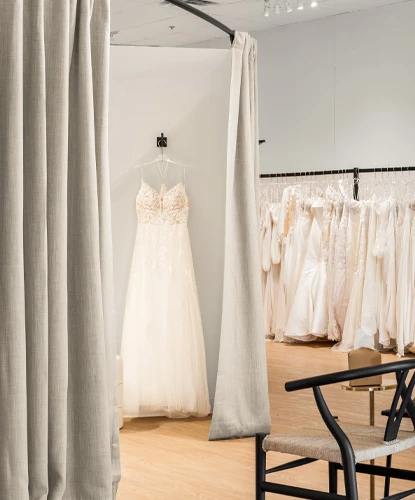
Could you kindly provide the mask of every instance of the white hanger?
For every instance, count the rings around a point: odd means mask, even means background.
[[[137,162],[134,163],[131,168],[140,168],[154,164],[157,164],[160,169],[159,163],[162,162],[166,162],[166,170],[169,163],[170,164],[178,166],[184,168],[191,168],[191,166],[186,164],[180,163],[172,160],[165,154],[164,153],[162,148],[162,153],[158,155],[155,159],[149,162],[142,164],[137,164]]]

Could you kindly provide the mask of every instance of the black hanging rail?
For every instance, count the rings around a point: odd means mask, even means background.
[[[330,175],[340,175],[353,174],[354,188],[354,197],[357,201],[359,198],[359,186],[360,174],[373,173],[383,173],[400,172],[415,171],[415,166],[400,166],[396,167],[389,167],[367,168],[360,168],[356,167],[352,169],[330,170],[308,171],[296,172],[260,174],[260,178],[279,178],[298,177]]]
[[[189,4],[188,4],[181,0],[165,0],[165,1],[174,5],[200,18],[216,27],[229,35],[231,39],[232,44],[234,39],[235,31],[231,29],[219,21],[200,10],[196,8]]]
[[[300,177],[307,176],[334,175],[352,174],[367,173],[382,173],[400,172],[415,171],[415,166],[400,166],[396,167],[388,167],[366,168],[360,168],[332,170],[307,171],[299,172],[274,173],[262,174],[259,176],[262,178]]]

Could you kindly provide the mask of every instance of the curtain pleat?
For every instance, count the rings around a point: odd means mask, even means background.
[[[0,217],[0,498],[11,500],[111,500],[115,498],[119,476],[119,458],[115,363],[116,348],[113,321],[112,261],[107,141],[108,115],[109,1],[73,0],[62,2],[51,0],[0,0]]]
[[[257,42],[249,34],[236,32],[232,50],[232,67],[228,135],[226,205],[225,261],[221,336],[216,390],[212,423],[209,436],[210,440],[252,436],[257,432],[269,432],[271,427],[269,411],[268,389],[260,279],[259,234],[258,224],[259,206],[258,100],[257,89]]]

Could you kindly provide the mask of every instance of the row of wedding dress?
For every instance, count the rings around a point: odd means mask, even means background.
[[[377,347],[388,349],[396,348],[399,355],[403,355],[406,348],[415,344],[415,202],[398,200],[392,197],[384,198],[373,196],[370,200],[358,201],[353,199],[351,186],[341,180],[335,185],[330,185],[323,190],[304,185],[287,186],[276,202],[263,197],[261,204],[261,259],[265,330],[266,338],[275,341],[309,341],[321,339],[337,341],[334,349],[347,352],[353,349],[357,337],[366,334]]]

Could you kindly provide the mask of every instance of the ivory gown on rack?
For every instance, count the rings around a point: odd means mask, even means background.
[[[184,184],[180,182],[168,190],[163,182],[160,193],[143,181],[136,199],[136,207],[138,222],[124,321],[122,348],[124,364],[124,406],[126,417],[165,415],[170,417],[205,416],[210,412],[210,407],[207,382],[204,340],[187,223],[189,206]]]

